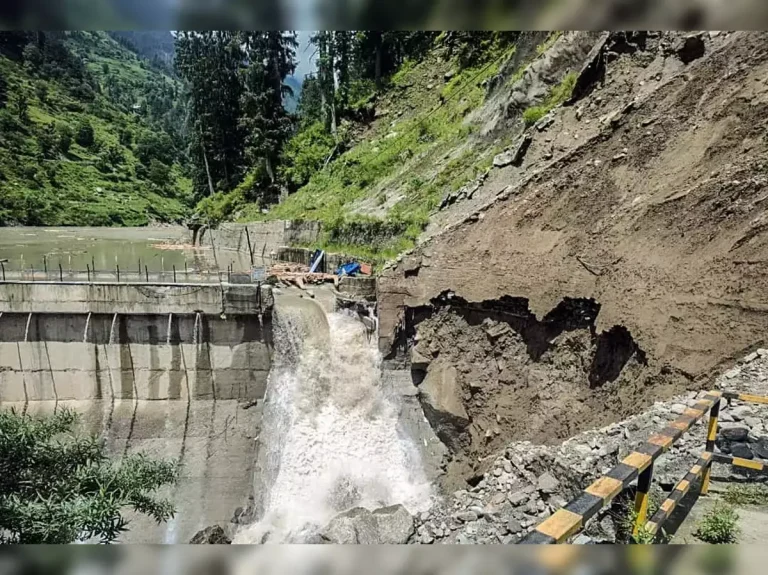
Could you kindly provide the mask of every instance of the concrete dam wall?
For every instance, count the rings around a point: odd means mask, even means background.
[[[9,282],[0,284],[0,408],[12,407],[28,413],[49,413],[66,405],[81,413],[83,430],[102,436],[113,455],[140,452],[181,462],[181,481],[170,491],[178,512],[170,523],[158,525],[144,516],[129,516],[131,521],[124,542],[166,543],[185,542],[200,528],[230,519],[235,508],[246,504],[253,491],[254,439],[259,433],[261,407],[253,404],[264,395],[272,354],[272,297],[269,288],[253,284],[194,284],[154,285],[150,284]]]

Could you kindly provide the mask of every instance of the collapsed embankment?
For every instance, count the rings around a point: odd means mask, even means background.
[[[517,356],[522,370],[509,385],[521,385],[508,410],[531,411],[531,417],[507,426],[510,434],[523,433],[538,441],[559,439],[583,428],[581,422],[603,424],[637,412],[685,387],[698,388],[708,385],[711,374],[760,344],[767,328],[765,204],[768,193],[765,158],[768,144],[764,136],[768,119],[768,51],[764,33],[699,36],[693,54],[664,36],[643,37],[635,43],[606,43],[619,51],[602,53],[602,72],[572,106],[557,109],[545,124],[529,129],[530,144],[520,165],[503,165],[491,171],[470,203],[458,203],[441,216],[448,226],[384,271],[379,281],[380,349],[391,357],[398,356],[398,334],[413,329],[408,316],[448,291],[471,305],[525,297],[525,311],[542,322],[568,298],[600,304],[593,323],[582,330],[565,331],[551,340],[560,351],[531,355],[524,331],[512,329],[500,357]],[[471,386],[497,380],[504,371],[489,361],[496,353],[478,325],[472,326],[460,305],[441,310],[443,327],[432,327],[430,339],[457,369],[463,406],[470,420],[483,422],[483,410],[474,406]],[[631,360],[613,381],[594,388],[593,371],[601,339],[617,342],[623,338],[642,351],[645,363]],[[460,444],[460,457],[477,455]],[[573,412],[572,420],[564,420],[560,410]],[[548,361],[562,366],[553,372]],[[498,406],[487,405],[488,415]]]

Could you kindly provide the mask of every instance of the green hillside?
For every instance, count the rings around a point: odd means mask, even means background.
[[[191,200],[191,182],[186,176],[182,127],[185,113],[181,84],[103,32],[30,33],[0,33],[0,225],[144,225],[154,222],[180,221],[187,213]]]

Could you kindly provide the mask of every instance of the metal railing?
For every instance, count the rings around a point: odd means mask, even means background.
[[[641,531],[650,536],[655,536],[675,508],[695,483],[701,480],[699,494],[708,494],[712,462],[723,463],[761,473],[768,474],[768,461],[743,459],[714,451],[717,438],[718,420],[722,399],[727,400],[729,405],[733,399],[749,402],[768,404],[768,397],[728,392],[711,391],[662,430],[637,447],[616,466],[585,489],[579,496],[538,525],[520,543],[545,544],[562,543],[580,531],[589,520],[611,504],[615,497],[636,482],[634,513],[633,537],[637,538]],[[647,520],[649,497],[653,474],[654,462],[707,413],[709,418],[705,448],[695,465],[676,485],[651,519]]]
[[[92,270],[89,265],[86,270],[65,269],[61,267],[45,270],[34,269],[14,270],[8,270],[0,263],[0,282],[9,283],[30,282],[53,283],[130,283],[153,284],[207,284],[230,283],[250,283],[250,274],[246,272],[235,272],[230,268],[225,271],[177,269],[173,266],[170,270],[160,271],[150,271],[146,268],[140,272],[136,269],[126,270],[117,267],[113,270]]]

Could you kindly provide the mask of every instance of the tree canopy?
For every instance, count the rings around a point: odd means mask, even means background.
[[[123,514],[126,508],[147,515],[159,522],[166,521],[174,515],[174,508],[170,501],[153,495],[158,488],[175,483],[179,477],[175,462],[154,460],[143,455],[130,455],[117,462],[108,458],[103,440],[74,433],[79,414],[67,409],[61,409],[51,416],[41,417],[20,414],[13,410],[0,410],[0,543],[69,543],[97,538],[102,543],[114,542],[129,526]]]

